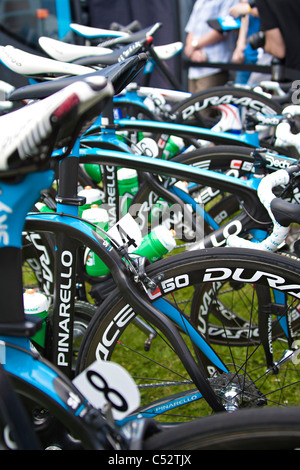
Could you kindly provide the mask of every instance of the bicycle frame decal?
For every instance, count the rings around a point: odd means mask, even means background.
[[[235,97],[230,94],[224,96],[220,96],[216,95],[208,98],[204,98],[203,103],[198,102],[188,107],[181,113],[183,120],[187,120],[190,116],[197,112],[201,111],[209,107],[214,106],[216,107],[223,104],[230,104],[238,106],[242,105],[257,112],[267,115],[272,115],[273,113],[272,109],[270,108],[264,103],[252,98],[248,97]]]
[[[72,295],[72,290],[73,262],[73,255],[70,251],[64,250],[61,255],[61,277],[62,281],[59,285],[59,297],[60,301],[59,306],[59,319],[58,323],[59,327],[58,350],[57,355],[57,366],[68,366],[68,363],[66,359],[66,355],[69,351],[71,341],[70,328],[70,324],[71,306],[70,302]]]
[[[233,279],[234,281],[243,282],[255,283],[264,278],[266,284],[272,289],[276,289],[280,291],[287,292],[295,297],[300,299],[300,285],[294,284],[286,285],[285,279],[281,276],[266,272],[262,271],[258,271],[250,278],[247,277],[247,273],[244,268],[238,268],[232,269],[227,267],[221,268],[208,268],[205,273],[203,277],[203,282],[207,282],[224,281],[228,279]]]
[[[134,414],[118,423],[120,425],[124,424],[129,421],[138,418],[142,417],[147,418],[154,418],[159,415],[174,409],[196,401],[202,398],[201,392],[195,391],[191,391],[183,397],[176,399],[167,401],[163,404],[142,410],[138,414]]]
[[[110,226],[113,226],[117,221],[117,215],[119,212],[118,208],[119,206],[118,202],[117,183],[117,166],[106,166],[105,173],[106,185],[108,196],[106,209],[107,209],[109,216]]]
[[[8,214],[12,214],[12,209],[8,206],[1,202],[0,205],[0,232],[1,244],[5,246],[9,245],[10,240],[8,231],[7,230],[8,227],[6,222],[7,220]]]
[[[276,169],[283,169],[287,168],[293,164],[295,164],[295,160],[291,158],[275,154],[273,154],[266,152],[265,155],[266,159],[268,163],[268,167]]]
[[[49,296],[53,292],[54,280],[53,273],[50,256],[40,234],[34,233],[26,233],[25,237],[35,248],[40,254],[38,256],[38,260],[35,258],[26,258],[26,261],[34,272],[37,279],[42,286],[44,293]]]
[[[40,192],[43,188],[51,186],[53,179],[53,172],[49,170],[45,172],[28,174],[18,185],[18,191],[13,183],[1,182],[0,224],[1,235],[0,240],[0,247],[10,246],[21,247],[22,245],[22,232],[25,216],[39,197]],[[26,207],[24,207],[23,199],[26,200]]]

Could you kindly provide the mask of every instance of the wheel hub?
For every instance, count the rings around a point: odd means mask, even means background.
[[[239,408],[254,407],[261,407],[266,405],[267,401],[265,397],[255,385],[252,380],[247,377],[233,373],[226,374],[223,374],[210,378],[210,384],[217,395],[221,397],[225,410],[231,412]]]

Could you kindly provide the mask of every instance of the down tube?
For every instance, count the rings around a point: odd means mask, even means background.
[[[122,296],[127,300],[134,310],[140,312],[140,315],[154,325],[168,337],[172,337],[172,344],[191,378],[202,394],[205,399],[214,411],[224,411],[223,405],[213,391],[208,382],[201,372],[189,349],[179,333],[177,327],[162,313],[144,297],[138,287],[129,277],[125,267],[120,261],[119,256],[113,248],[103,239],[86,224],[82,220],[58,214],[42,214],[32,213],[27,216],[25,230],[30,231],[48,231],[54,233],[64,231],[65,235],[78,241],[81,246],[83,245],[87,246],[99,256],[109,268]]]

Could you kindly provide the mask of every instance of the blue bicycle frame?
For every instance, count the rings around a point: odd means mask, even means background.
[[[196,168],[170,161],[166,161],[114,151],[115,152],[92,149],[80,149],[78,154],[82,157],[84,155],[87,161],[96,159],[104,164],[106,163],[105,157],[108,156],[110,165],[114,161],[116,165],[124,167],[132,167],[133,158],[136,165],[140,167],[144,170],[160,174],[168,174],[168,176],[178,176],[195,181],[199,179],[207,178],[211,181],[213,177],[227,185],[234,180],[231,176],[215,173],[205,170]],[[85,244],[83,239],[85,235],[90,236],[90,230],[84,222],[79,219],[72,217],[70,218],[66,213],[67,207],[62,208],[60,205],[58,210],[63,209],[64,214],[29,214],[27,217],[27,226],[34,230],[39,228],[43,222],[46,222],[45,227],[48,227],[49,232],[55,232],[55,230],[60,230],[63,223],[70,234],[70,237],[78,235],[79,239]],[[197,346],[210,360],[214,364],[216,368],[226,373],[227,368],[213,350],[191,325],[183,320],[180,312],[163,299],[155,300],[151,305],[166,318],[170,319],[180,328],[187,331],[192,340]],[[236,180],[237,187],[248,192],[250,187],[255,193],[258,183],[257,179],[250,180]],[[169,407],[173,408],[182,404],[184,400],[193,401],[202,397],[201,393],[197,391],[187,395],[184,399],[171,400]],[[103,257],[103,252],[99,251],[99,246],[93,246],[92,249],[99,257]],[[159,406],[158,409],[153,411],[153,416],[158,413],[165,410]],[[119,276],[118,272],[112,271],[113,276]],[[74,215],[76,211],[73,207],[70,215]],[[123,292],[127,299],[129,290]],[[107,251],[108,256],[112,255],[112,251]],[[107,250],[111,250],[111,246],[107,246]],[[145,415],[149,417],[149,409]],[[108,264],[109,267],[109,258],[107,258]]]
[[[134,119],[127,119],[115,119],[114,122],[115,129],[119,131],[130,130],[134,130],[140,132],[164,133],[168,135],[175,135],[188,137],[196,139],[202,139],[222,144],[244,145],[255,148],[259,147],[259,138],[258,133],[247,133],[240,135],[227,132],[218,132],[208,129],[184,124],[180,124],[157,121]],[[97,121],[88,131],[95,131],[101,127],[101,132],[106,129],[104,124]],[[91,139],[95,140],[95,137],[84,136],[81,140],[84,143],[88,143]],[[101,135],[99,135],[99,141],[101,141]]]

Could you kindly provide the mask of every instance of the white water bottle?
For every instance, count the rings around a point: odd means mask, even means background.
[[[79,216],[81,217],[84,210],[88,209],[90,208],[92,204],[96,204],[100,205],[101,204],[103,199],[104,199],[104,192],[97,188],[93,188],[90,186],[86,186],[83,190],[79,191],[78,196],[86,198],[86,202],[83,206],[79,206]]]

